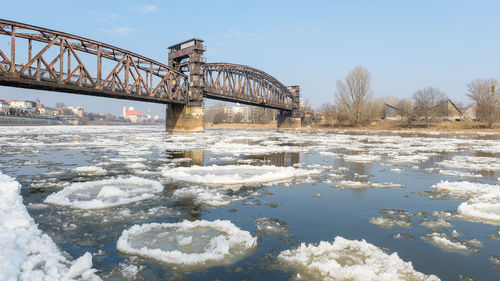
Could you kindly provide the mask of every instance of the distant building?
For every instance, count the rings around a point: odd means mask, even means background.
[[[234,122],[236,121],[239,122],[248,122],[249,120],[249,109],[248,107],[244,107],[237,105],[239,106],[228,107],[224,107],[224,113],[226,117],[226,120]]]
[[[80,118],[83,118],[84,114],[84,112],[83,108],[79,107],[68,107],[67,109],[71,110],[73,113],[73,115],[75,115]]]
[[[55,114],[55,110],[51,108],[45,107],[41,107],[37,109],[39,110],[38,111],[41,116],[54,116]]]
[[[124,119],[129,121],[133,123],[144,122],[144,117],[141,112],[142,111],[136,110],[132,107],[130,107],[126,110],[124,110]]]
[[[469,121],[473,120],[477,120],[477,104],[473,104],[467,107],[466,107],[463,113],[464,117],[464,119]]]
[[[9,107],[9,105],[5,100],[1,99],[0,100],[0,114],[4,114],[5,115],[9,114],[10,105]]]
[[[9,106],[13,108],[24,109],[32,109],[36,108],[37,103],[33,101],[25,101],[13,100],[9,100],[8,102]]]
[[[442,102],[435,107],[436,116],[435,116],[437,119],[451,121],[459,120],[463,120],[464,119],[464,115],[458,107],[449,99]]]
[[[389,120],[401,120],[402,118],[401,110],[396,107],[386,103],[384,105],[384,119]]]

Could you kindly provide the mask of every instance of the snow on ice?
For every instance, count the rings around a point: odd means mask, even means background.
[[[210,166],[200,166],[169,168],[162,168],[162,175],[175,181],[182,181],[200,184],[217,185],[240,185],[244,184],[248,185],[278,182],[292,179],[296,177],[301,177],[320,174],[320,170],[308,170],[290,167],[262,166],[240,165],[233,165],[223,166],[214,165]]]
[[[439,280],[439,278],[433,275],[426,275],[414,270],[411,262],[405,262],[395,253],[389,255],[385,253],[379,248],[365,241],[350,240],[337,236],[333,242],[321,241],[318,245],[302,243],[298,248],[282,251],[277,258],[282,261],[285,266],[298,270],[297,279],[308,280],[406,280]]]
[[[117,243],[117,248],[120,252],[131,255],[135,255],[156,260],[160,262],[184,266],[209,266],[219,264],[226,264],[231,263],[247,254],[257,246],[257,239],[251,236],[249,232],[240,229],[229,221],[225,220],[219,220],[211,221],[199,220],[197,221],[185,221],[177,223],[154,223],[132,226],[129,230],[124,230]]]
[[[44,203],[71,207],[81,209],[99,209],[108,208],[131,203],[147,199],[154,197],[154,193],[160,193],[163,189],[163,185],[156,181],[135,177],[119,177],[110,179],[78,183],[74,183],[57,192],[50,195],[45,199]]]
[[[42,233],[39,229],[23,204],[23,199],[19,194],[21,187],[18,182],[6,175],[0,173],[0,248],[2,249],[0,253],[0,280],[72,280],[75,278],[82,280],[101,280],[94,272],[92,268],[92,255],[88,252],[74,261],[70,261],[57,247],[48,235]]]

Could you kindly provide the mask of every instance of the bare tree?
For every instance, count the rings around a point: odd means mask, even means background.
[[[358,66],[346,76],[345,83],[341,80],[337,80],[337,90],[335,93],[335,100],[338,110],[343,114],[357,127],[365,118],[364,109],[371,97],[371,92],[370,88],[371,76],[368,70],[362,66]]]
[[[415,104],[414,105],[415,114],[426,122],[426,126],[429,127],[430,122],[437,112],[436,111],[438,110],[437,106],[448,98],[445,93],[435,88],[431,87],[427,87],[422,89],[421,89],[414,93],[413,96]]]
[[[487,122],[488,128],[492,128],[495,120],[496,115],[496,111],[499,105],[498,81],[495,79],[476,79],[467,85],[469,94],[466,95],[477,104],[477,109],[476,114],[478,118]]]
[[[333,104],[329,103],[324,103],[317,109],[317,113],[318,112],[322,115],[324,124],[329,126],[333,125],[333,122],[336,117],[337,113],[337,109],[336,108]]]
[[[407,127],[411,127],[412,122],[415,118],[414,107],[412,100],[408,99],[402,99],[404,100],[400,100],[397,104],[397,107],[399,110],[402,118],[406,119],[407,123]]]
[[[62,102],[57,102],[56,104],[56,108],[61,109],[65,107],[65,104]]]

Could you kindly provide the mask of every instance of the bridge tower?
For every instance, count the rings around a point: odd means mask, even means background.
[[[203,82],[204,72],[203,65],[205,64],[205,60],[203,56],[206,47],[202,44],[203,40],[194,38],[168,47],[169,51],[168,58],[168,65],[185,74],[189,73],[189,85],[186,105],[168,105],[166,112],[166,130],[172,132],[204,132],[204,111],[203,102],[204,80]]]
[[[288,86],[287,89],[292,93],[293,97],[293,110],[280,110],[278,115],[277,122],[277,126],[278,130],[301,130],[301,119],[302,115],[300,105],[300,86]]]

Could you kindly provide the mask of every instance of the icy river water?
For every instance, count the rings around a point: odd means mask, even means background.
[[[165,134],[163,126],[77,127],[0,127],[0,192],[9,192],[19,185],[19,205],[0,193],[0,224],[12,234],[8,237],[0,235],[0,244],[19,243],[11,252],[16,253],[33,239],[39,241],[25,249],[18,263],[20,269],[12,274],[20,279],[53,274],[43,252],[32,250],[55,242],[60,273],[70,268],[72,278],[86,280],[259,280],[500,280],[500,134],[372,131],[310,131],[299,133],[281,133],[270,131],[209,130],[202,134]],[[27,211],[26,225],[6,220]],[[25,261],[36,254],[38,261],[29,265]],[[10,260],[9,253],[3,252],[0,260]],[[71,261],[77,260],[83,272]],[[19,237],[31,237],[21,241]]]

